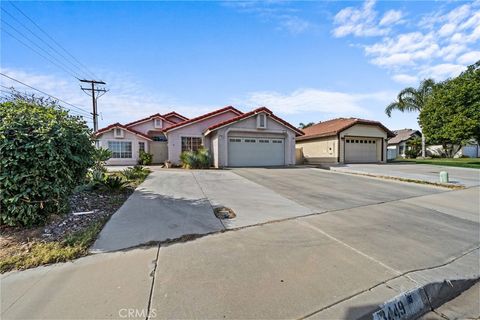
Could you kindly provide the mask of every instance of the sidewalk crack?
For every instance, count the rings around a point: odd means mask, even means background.
[[[156,272],[159,261],[159,253],[161,246],[159,243],[157,250],[156,257],[154,261],[154,266],[152,271],[150,274],[150,275],[152,278],[151,286],[148,299],[147,311],[146,320],[149,320],[150,316],[154,288],[156,276]]]

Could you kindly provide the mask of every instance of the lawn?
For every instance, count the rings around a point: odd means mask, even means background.
[[[460,167],[480,169],[480,158],[433,158],[431,159],[408,159],[394,160],[393,163],[407,162],[421,164],[439,165],[446,166]]]

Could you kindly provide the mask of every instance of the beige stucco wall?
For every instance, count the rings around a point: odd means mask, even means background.
[[[338,156],[338,143],[337,136],[329,136],[310,140],[302,141],[301,140],[296,143],[297,148],[301,149],[306,163],[310,164],[331,163],[336,163]]]
[[[183,136],[194,137],[202,137],[202,143],[205,147],[210,148],[210,136],[205,137],[203,134],[207,129],[209,127],[220,122],[230,119],[237,116],[237,114],[228,110],[227,112],[223,113],[183,127],[167,132],[168,146],[168,158],[172,163],[176,164],[180,164],[181,144],[181,139]]]
[[[340,144],[339,148],[340,154],[340,163],[344,163],[345,147],[344,141],[346,137],[376,138],[377,150],[377,162],[386,162],[387,156],[387,143],[386,141],[387,137],[387,133],[381,128],[375,125],[371,125],[357,124],[345,130],[340,133]],[[383,161],[382,158],[382,152],[383,154]]]
[[[139,156],[139,147],[138,142],[144,142],[146,152],[149,152],[149,140],[124,130],[124,138],[114,138],[113,129],[109,131],[102,134],[101,136],[97,137],[99,147],[108,148],[108,141],[128,141],[132,142],[132,158],[126,159],[127,158],[115,159],[112,158],[107,161],[107,165],[133,165],[137,164]]]
[[[222,128],[218,129],[215,134],[218,146],[217,150],[213,149],[214,165],[217,167],[224,167],[228,166],[228,138],[236,136],[248,137],[251,136],[258,136],[274,138],[276,137],[285,139],[285,165],[295,165],[295,132],[292,130],[267,116],[266,129],[257,129],[257,115],[251,117]]]

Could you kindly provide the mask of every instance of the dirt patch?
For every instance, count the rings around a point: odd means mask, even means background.
[[[230,208],[224,207],[216,207],[218,208],[214,208],[214,212],[217,218],[220,219],[232,219],[236,217],[236,215],[234,211]]]

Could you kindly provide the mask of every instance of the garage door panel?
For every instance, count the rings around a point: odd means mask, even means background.
[[[247,137],[230,137],[228,140],[228,166],[269,166],[284,165],[285,142],[283,138]]]
[[[377,157],[378,139],[373,138],[347,137],[345,139],[345,163],[361,163],[376,162],[378,161]]]

